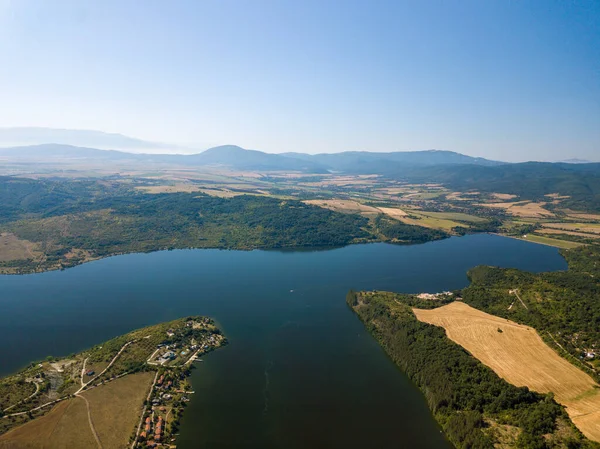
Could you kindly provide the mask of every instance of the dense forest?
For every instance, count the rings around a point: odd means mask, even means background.
[[[447,237],[445,233],[418,226],[411,226],[380,217],[374,220],[353,214],[345,214],[328,210],[299,201],[252,195],[242,195],[229,198],[220,198],[198,193],[147,194],[116,181],[41,181],[13,178],[0,178],[0,199],[4,206],[0,212],[0,232],[8,232],[22,240],[39,244],[39,257],[0,261],[0,269],[10,272],[26,272],[68,267],[96,258],[117,254],[181,248],[266,249],[301,247],[335,247],[357,242],[386,241],[397,243],[417,243]]]
[[[512,438],[516,439],[516,446],[522,448],[600,448],[598,444],[586,440],[570,421],[563,408],[554,401],[552,395],[543,395],[509,384],[469,354],[464,349],[447,338],[444,329],[417,321],[410,306],[431,306],[431,302],[420,301],[414,296],[380,292],[350,292],[347,297],[348,304],[358,315],[368,330],[380,343],[392,359],[417,385],[424,394],[431,409],[450,441],[458,448],[480,449],[493,447],[497,444],[512,444]]]

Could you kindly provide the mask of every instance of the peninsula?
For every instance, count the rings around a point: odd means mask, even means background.
[[[60,358],[49,357],[43,361],[32,363],[20,372],[0,379],[0,448],[41,447],[47,448],[76,447],[120,448],[125,447],[168,447],[173,444],[183,410],[193,392],[187,379],[195,362],[200,356],[226,344],[226,339],[210,318],[191,316],[136,330],[79,353]]]
[[[562,251],[569,264],[569,271],[532,274],[513,269],[478,267],[468,272],[472,284],[463,290],[436,294],[400,294],[380,291],[350,292],[347,296],[348,304],[392,359],[421,389],[435,417],[452,443],[458,448],[516,447],[539,448],[600,448],[600,336],[597,325],[600,314],[597,298],[600,247],[590,246]]]

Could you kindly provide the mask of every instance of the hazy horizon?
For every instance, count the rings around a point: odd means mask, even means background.
[[[585,159],[596,160],[600,149],[600,3],[591,0],[575,3],[535,0],[527,2],[471,1],[449,4],[437,1],[343,2],[201,2],[191,1],[161,2],[111,1],[84,4],[76,1],[0,0],[0,127],[34,127],[97,130],[201,150],[226,143],[267,152],[335,153],[345,151],[413,151],[435,149],[505,161]]]

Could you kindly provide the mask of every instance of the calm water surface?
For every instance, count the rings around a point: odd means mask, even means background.
[[[328,251],[298,252],[191,250],[128,255],[106,259],[64,271],[22,276],[0,276],[0,327],[4,339],[0,349],[0,374],[7,374],[36,359],[79,351],[135,328],[191,314],[210,315],[217,320],[230,341],[229,346],[205,357],[191,376],[196,393],[183,418],[179,446],[183,448],[448,448],[420,393],[392,363],[345,304],[346,291],[372,289],[406,292],[436,292],[464,287],[468,282],[465,272],[476,265],[485,264],[541,271],[566,269],[566,264],[555,248],[489,235],[475,235],[412,246],[396,246],[384,244],[358,245]]]

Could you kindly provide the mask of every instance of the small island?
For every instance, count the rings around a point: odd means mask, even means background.
[[[226,344],[227,340],[209,317],[190,316],[136,330],[79,353],[60,358],[50,357],[43,361],[32,363],[18,373],[0,379],[0,448],[39,447],[84,447],[115,448],[168,447],[174,445],[181,415],[193,392],[188,379],[194,364],[203,355]]]

